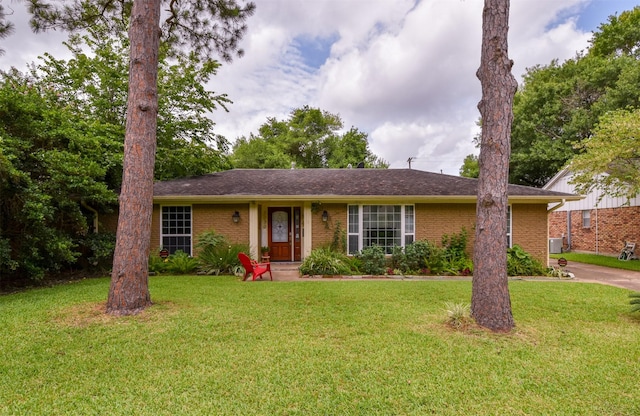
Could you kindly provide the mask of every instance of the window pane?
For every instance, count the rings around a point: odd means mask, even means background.
[[[591,218],[591,212],[588,210],[583,210],[582,213],[582,222],[583,228],[590,228]]]
[[[168,207],[162,207],[162,216],[161,237],[162,247],[167,250],[172,254],[179,250],[181,250],[190,255],[191,253],[191,206],[170,206]]]
[[[382,247],[386,254],[391,254],[393,247],[402,243],[401,214],[402,213],[401,206],[390,206],[382,205],[380,206],[363,206],[363,248],[376,245]]]

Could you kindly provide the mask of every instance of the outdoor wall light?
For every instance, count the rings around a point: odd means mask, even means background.
[[[327,222],[328,220],[328,213],[325,209],[322,214],[322,220],[323,222]]]
[[[235,211],[232,216],[232,219],[234,223],[238,223],[240,219],[240,215],[238,211]]]

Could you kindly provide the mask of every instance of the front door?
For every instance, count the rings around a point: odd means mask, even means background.
[[[281,208],[274,208],[268,208],[269,220],[269,237],[270,257],[271,261],[291,261],[291,245],[292,230],[291,223],[291,209],[287,207]]]

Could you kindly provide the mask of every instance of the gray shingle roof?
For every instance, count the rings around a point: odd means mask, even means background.
[[[475,199],[478,180],[411,169],[234,169],[195,177],[184,178],[154,183],[154,198],[164,198],[175,197],[179,198],[211,196],[228,197],[252,197],[262,199],[270,197],[354,197],[405,197],[409,196],[424,197],[471,197]],[[562,193],[518,185],[509,185],[508,192],[510,197],[527,197],[553,201],[565,198],[578,199],[576,195]]]

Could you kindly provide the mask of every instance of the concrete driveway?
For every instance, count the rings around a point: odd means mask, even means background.
[[[640,272],[631,271],[604,267],[588,264],[573,262],[569,262],[565,268],[567,271],[572,272],[575,276],[575,281],[582,282],[587,282],[605,284],[628,289],[640,292]],[[557,265],[557,259],[550,259],[549,265]]]

